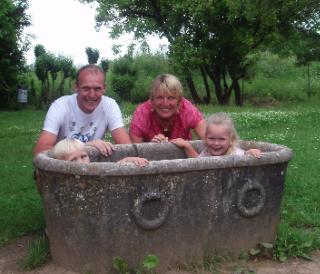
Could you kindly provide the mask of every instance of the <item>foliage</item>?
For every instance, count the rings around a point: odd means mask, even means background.
[[[45,47],[43,45],[39,44],[35,46],[34,50],[34,54],[36,58],[40,57],[41,55],[45,55],[46,53]]]
[[[249,255],[255,258],[258,257],[263,257],[272,258],[272,254],[274,246],[270,243],[259,243],[255,248],[251,248],[249,252]]]
[[[75,77],[76,69],[74,68],[72,59],[68,57],[61,55],[56,56],[51,53],[46,51],[42,45],[36,45],[34,52],[36,57],[35,66],[35,72],[38,78],[41,82],[41,98],[38,99],[38,105],[40,109],[42,104],[48,106],[51,101],[56,98],[62,95],[63,91],[64,83],[67,78]],[[60,80],[60,82],[57,81]]]
[[[160,261],[158,257],[154,255],[147,255],[138,266],[136,269],[130,269],[128,264],[125,260],[120,257],[114,257],[113,260],[113,266],[119,273],[120,274],[128,274],[133,273],[135,274],[152,273],[151,271],[158,266]]]
[[[102,59],[100,63],[100,65],[105,73],[107,73],[109,69],[109,67],[110,61],[107,59]]]
[[[262,52],[256,55],[257,60],[255,64],[252,68],[254,75],[251,79],[243,82],[243,94],[247,102],[257,104],[265,102],[276,102],[293,101],[300,102],[308,99],[307,95],[308,91],[307,78],[307,67],[303,66],[296,66],[297,60],[294,56],[285,57],[274,54],[268,52]],[[310,80],[311,96],[316,96],[320,95],[318,91],[320,88],[319,77],[320,68],[318,63],[310,63]]]
[[[282,262],[286,261],[289,258],[294,256],[303,258],[311,261],[310,253],[313,248],[315,244],[315,235],[306,231],[302,232],[295,229],[291,229],[285,224],[281,224],[279,227],[276,241],[274,249],[274,257]]]
[[[241,267],[236,267],[236,269],[231,273],[234,274],[257,274],[257,272],[253,269],[248,269]]]
[[[0,77],[0,108],[9,107],[13,105],[16,98],[16,93],[19,82],[18,76],[24,69],[24,64],[25,62],[23,54],[27,51],[29,45],[27,37],[23,40],[22,32],[25,27],[30,25],[30,21],[26,11],[28,7],[28,2],[25,0],[2,0],[0,3]]]
[[[34,269],[42,265],[48,260],[49,254],[49,243],[47,237],[43,235],[44,236],[41,236],[30,244],[28,247],[27,253],[27,257],[23,259],[20,263],[20,265],[23,271],[26,271]]]
[[[218,0],[212,1],[184,1],[180,0],[148,1],[143,2],[136,0],[112,0],[79,0],[83,2],[98,2],[97,25],[107,24],[113,28],[112,37],[116,37],[124,32],[133,32],[137,38],[142,37],[147,34],[156,34],[166,37],[170,43],[170,56],[175,61],[176,69],[180,69],[184,75],[194,101],[198,103],[202,101],[198,95],[192,77],[192,70],[201,70],[207,91],[206,102],[210,99],[210,88],[206,82],[210,79],[214,86],[217,99],[220,104],[228,104],[232,90],[234,90],[236,105],[242,105],[243,101],[239,80],[245,77],[250,63],[247,58],[249,54],[254,52],[260,47],[271,42],[278,44],[282,41],[304,31],[314,33],[318,30],[320,3],[311,0],[297,1],[283,1],[279,0],[265,1]]]
[[[110,84],[111,90],[119,96],[121,100],[128,101],[135,103],[139,103],[148,99],[149,97],[149,89],[152,81],[157,75],[170,72],[170,67],[167,58],[158,54],[141,54],[133,57],[126,56],[118,58],[111,63],[110,71],[110,75],[107,80]]]
[[[128,56],[126,56],[118,59],[112,62],[112,74],[111,79],[113,90],[116,94],[117,93],[122,100],[130,101],[131,98],[130,93],[131,91],[134,87],[136,76],[136,71],[133,65],[132,58]]]
[[[94,49],[90,47],[88,47],[85,49],[86,55],[87,53],[88,63],[91,64],[97,64],[99,57],[99,51],[98,49]]]

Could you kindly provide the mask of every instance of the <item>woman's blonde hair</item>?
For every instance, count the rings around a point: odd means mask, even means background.
[[[151,85],[150,92],[150,98],[151,100],[155,98],[158,91],[164,91],[169,93],[174,96],[180,101],[183,95],[183,89],[181,84],[178,78],[173,75],[169,74],[161,74],[163,75],[158,75],[153,81]]]
[[[233,119],[226,113],[224,112],[218,112],[220,113],[215,113],[209,116],[207,120],[207,124],[206,133],[207,134],[209,126],[212,125],[221,125],[225,126],[228,131],[230,138],[231,142],[230,147],[227,152],[227,154],[229,154],[233,152],[237,146],[239,141],[239,137],[235,127]]]
[[[65,158],[65,156],[77,150],[84,150],[85,148],[85,144],[77,139],[71,139],[67,138],[58,142],[52,149],[50,153],[50,156],[56,159],[60,159],[60,160]]]

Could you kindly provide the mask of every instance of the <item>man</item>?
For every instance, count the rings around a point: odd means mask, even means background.
[[[120,109],[116,102],[112,99],[104,95],[105,91],[105,75],[102,69],[95,65],[87,65],[79,69],[77,74],[75,88],[76,93],[72,95],[64,96],[57,99],[50,107],[46,116],[43,129],[34,150],[35,155],[42,151],[51,149],[58,141],[67,137],[79,139],[79,140],[95,147],[104,155],[111,155],[113,148],[112,144],[103,140],[106,131],[110,131],[113,139],[117,144],[124,144],[131,143],[129,136],[125,130]]]

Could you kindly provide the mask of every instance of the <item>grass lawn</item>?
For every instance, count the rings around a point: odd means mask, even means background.
[[[281,259],[290,256],[300,256],[307,257],[309,250],[320,248],[320,219],[319,215],[320,207],[319,199],[320,195],[320,177],[316,167],[320,164],[320,109],[316,103],[305,104],[276,107],[242,107],[199,106],[206,115],[218,111],[224,111],[230,113],[235,120],[239,135],[244,140],[256,140],[286,145],[294,150],[294,159],[289,163],[281,212],[281,221],[274,250],[276,256]],[[0,244],[3,244],[22,235],[43,230],[45,226],[41,200],[36,190],[32,176],[32,151],[42,126],[45,112],[32,110],[24,110],[16,112],[0,112],[0,122],[2,130],[0,134],[1,167],[0,172]],[[124,119],[128,124],[134,106],[129,104],[123,104],[122,108],[124,115]]]

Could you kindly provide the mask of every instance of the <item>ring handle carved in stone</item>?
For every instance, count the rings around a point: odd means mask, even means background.
[[[134,205],[133,213],[135,217],[137,224],[144,229],[148,230],[152,230],[157,228],[161,226],[165,220],[168,214],[169,208],[169,206],[167,200],[163,194],[156,192],[148,192],[150,193],[145,193],[143,194],[135,200]],[[161,207],[161,208],[158,214],[158,217],[151,220],[146,219],[142,215],[142,209],[145,203],[149,201],[154,201],[152,200],[156,200],[160,201]]]
[[[266,192],[264,187],[258,182],[255,182],[247,181],[241,188],[238,193],[237,206],[241,216],[248,217],[253,217],[257,215],[261,210],[263,207],[265,203],[266,197]],[[245,204],[245,200],[247,196],[250,191],[254,191],[258,192],[259,197],[258,202],[257,204],[251,207],[247,207]]]

